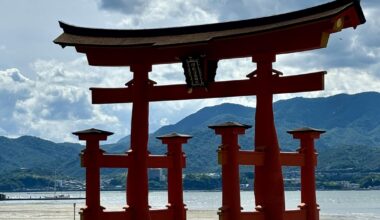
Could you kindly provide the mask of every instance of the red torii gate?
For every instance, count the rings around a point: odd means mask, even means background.
[[[354,27],[364,23],[365,19],[358,0],[339,0],[304,10],[269,17],[213,24],[171,28],[136,30],[115,30],[78,27],[59,22],[64,31],[54,42],[63,46],[74,46],[78,52],[86,54],[89,64],[96,66],[130,66],[134,78],[123,88],[91,88],[93,104],[133,103],[131,129],[131,148],[126,155],[118,156],[102,154],[98,157],[105,161],[96,167],[128,167],[127,188],[127,213],[111,217],[115,219],[162,219],[164,215],[157,215],[149,211],[148,196],[148,179],[147,170],[153,163],[157,167],[168,167],[168,160],[148,155],[148,126],[149,102],[162,101],[257,95],[255,134],[255,155],[249,159],[257,158],[262,163],[254,162],[248,164],[255,164],[255,199],[257,210],[263,215],[239,215],[240,209],[237,215],[221,215],[221,219],[258,219],[277,220],[288,219],[285,215],[284,188],[281,168],[282,164],[273,115],[273,94],[322,90],[324,86],[323,80],[325,71],[293,76],[280,76],[279,71],[273,70],[272,64],[278,54],[298,52],[326,47],[329,35],[345,28]],[[219,82],[214,81],[218,60],[240,57],[252,57],[253,62],[257,62],[257,69],[246,77],[250,79]],[[154,64],[165,64],[182,62],[188,84],[159,86],[149,79],[148,74]],[[87,140],[96,136],[100,141],[110,134],[95,130],[74,133],[97,149],[97,144]],[[294,137],[302,139],[303,132],[312,132],[305,146],[310,146],[310,141],[322,132],[307,129],[293,132]],[[98,214],[96,218],[84,213],[84,219],[108,219],[105,215]],[[292,217],[300,219],[318,219],[314,217]],[[213,127],[217,132],[222,132],[219,127]],[[314,169],[314,161],[310,166]],[[239,126],[233,125],[232,130]],[[305,171],[308,176],[311,171]],[[91,185],[91,180],[86,183]],[[233,193],[238,193],[235,188]]]

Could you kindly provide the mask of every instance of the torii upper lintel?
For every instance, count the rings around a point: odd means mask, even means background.
[[[205,54],[209,60],[216,60],[245,57],[250,57],[254,54],[269,51],[279,54],[316,49],[326,47],[329,35],[345,28],[354,27],[364,23],[365,19],[358,0],[338,0],[326,4],[294,12],[267,17],[237,21],[202,25],[154,29],[130,30],[101,29],[78,27],[59,22],[64,31],[54,42],[62,46],[74,46],[78,52],[86,54],[90,65],[101,66],[129,66],[133,64],[143,62],[153,64],[177,63],[181,57],[191,54]]]

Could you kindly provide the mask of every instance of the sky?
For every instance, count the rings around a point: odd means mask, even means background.
[[[31,135],[58,142],[77,142],[76,138],[70,132],[91,128],[96,128],[115,132],[108,142],[114,142],[130,133],[131,104],[92,105],[89,87],[121,87],[133,77],[128,67],[121,68],[113,67],[93,67],[88,65],[85,55],[77,53],[71,46],[64,49],[51,42],[63,32],[57,21],[61,21],[78,26],[102,28],[125,29],[156,28],[202,24],[245,19],[275,15],[305,8],[328,2],[324,0],[289,0],[285,1],[275,0],[68,0],[62,1],[40,0],[0,0],[0,135],[14,138],[24,135]],[[324,70],[328,72],[325,78],[325,90],[317,92],[276,95],[275,100],[292,98],[297,96],[308,97],[324,97],[342,93],[351,94],[368,91],[380,91],[380,0],[362,0],[361,3],[367,22],[356,29],[346,29],[331,36],[327,48],[306,52],[278,56],[274,67],[287,75],[291,75]],[[162,126],[175,123],[186,116],[206,106],[229,102],[255,107],[255,97],[232,98],[150,103],[150,131],[153,132]],[[249,58],[220,61],[216,80],[243,79],[245,75],[256,68]],[[183,71],[180,64],[154,66],[149,78],[161,84],[184,83]]]

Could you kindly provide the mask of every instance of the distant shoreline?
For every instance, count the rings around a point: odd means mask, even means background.
[[[317,191],[317,200],[321,210],[321,220],[348,220],[355,219],[359,220],[380,219],[380,190],[372,191],[359,191],[355,190],[349,191]],[[42,215],[47,219],[52,219],[59,211],[59,216],[65,216],[60,219],[69,219],[81,208],[85,206],[85,200],[62,200],[58,201],[0,201],[0,219],[10,219],[14,218],[23,219],[40,219]],[[222,203],[222,193],[219,191],[203,191],[191,190],[184,192],[184,202],[189,210],[188,214],[192,216],[187,219],[215,220],[219,218],[216,213]],[[109,192],[101,192],[101,204],[108,211],[120,211],[126,205],[125,195],[125,191],[119,191]],[[168,201],[167,192],[161,190],[159,191],[151,191],[149,194],[149,205],[153,208],[164,208]],[[296,209],[300,202],[300,191],[286,191],[286,204],[287,210],[291,210]],[[241,206],[245,211],[254,210],[254,195],[252,191],[241,191]],[[55,192],[50,192],[22,193],[4,193],[10,197],[49,197],[53,196]],[[83,191],[78,192],[57,192],[57,195],[63,194],[67,194],[73,197],[85,197]]]
[[[50,193],[71,192],[85,192],[85,190],[62,190],[56,191],[46,190],[40,189],[42,190],[26,190],[6,191],[0,191],[0,193],[39,193],[43,192]],[[374,188],[372,189],[317,189],[317,193],[319,191],[379,191],[380,189]],[[182,192],[222,192],[222,190],[220,189],[211,190],[207,189],[188,189],[190,190],[185,190]],[[124,192],[127,190],[123,189],[105,189],[107,190],[102,190],[100,191],[107,192]],[[149,189],[149,191],[156,192],[163,192],[168,190],[166,189]],[[294,191],[301,191],[297,189],[285,189],[285,191],[293,192]],[[240,191],[252,191],[253,193],[253,190],[244,190],[246,189]]]
[[[60,197],[52,198],[35,198],[32,197],[28,198],[11,198],[1,199],[0,201],[42,201],[59,200],[82,200],[86,198],[84,197],[79,197],[59,198]]]

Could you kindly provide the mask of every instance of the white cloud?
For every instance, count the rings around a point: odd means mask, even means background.
[[[13,106],[11,118],[18,129],[8,134],[32,134],[57,141],[72,141],[76,139],[69,133],[76,130],[96,127],[115,132],[114,141],[129,133],[130,122],[131,104],[91,105],[89,87],[122,87],[125,82],[129,81],[132,75],[127,68],[105,68],[88,66],[85,59],[80,58],[71,62],[61,62],[53,60],[48,61],[38,60],[32,65],[37,77],[33,80],[25,77],[16,69],[3,71],[2,83],[7,82],[8,93],[15,96],[16,101]],[[275,100],[298,96],[315,97],[331,95],[344,92],[351,93],[380,90],[380,81],[367,70],[358,71],[350,67],[345,68],[328,68],[329,73],[326,77],[326,90],[319,92],[277,95]],[[229,98],[150,103],[150,120],[151,132],[164,125],[173,123],[194,112],[206,106],[215,105],[224,102],[230,102],[255,107],[255,97],[237,97]],[[244,79],[247,74],[256,68],[249,58],[225,60],[219,63],[217,80]],[[304,54],[280,56],[275,67],[288,75],[324,70],[312,67],[317,65],[303,65],[304,61],[316,55],[312,53],[302,53]],[[183,71],[180,64],[154,66],[150,79],[157,81],[160,85],[167,84],[184,83]],[[299,60],[300,65],[293,65]]]
[[[164,117],[160,119],[160,125],[162,126],[169,125],[170,124],[168,118]]]
[[[153,0],[98,0],[100,9],[111,11],[116,11],[125,15],[125,18],[122,23],[128,27],[160,27],[156,25],[172,26],[177,25],[182,25],[206,23],[210,23],[218,21],[226,21],[253,18],[273,15],[301,9],[328,2],[328,0],[318,0],[308,1],[288,0],[285,5],[283,2],[274,0],[194,0],[190,1],[174,0],[165,0],[167,1]]]
[[[152,71],[149,75],[150,79],[155,81],[156,82],[160,85],[177,84],[182,83],[185,81],[185,77],[183,73],[182,65],[180,64],[169,64],[165,65],[155,65],[152,67]]]
[[[73,131],[93,127],[108,129],[117,132],[116,138],[119,138],[129,133],[124,127],[128,127],[129,116],[128,107],[124,106],[116,109],[111,106],[95,106],[91,104],[89,86],[109,86],[109,84],[116,85],[122,75],[117,69],[113,71],[89,67],[81,59],[68,63],[64,63],[52,60],[48,61],[39,60],[33,65],[37,76],[36,79],[28,79],[16,69],[8,69],[4,71],[0,71],[0,87],[1,105],[6,107],[0,110],[1,121],[0,128],[6,132],[8,136],[13,136],[29,134],[38,136],[56,141],[73,141],[74,137],[69,134]],[[114,79],[117,74],[117,80]]]
[[[0,128],[0,135],[2,136],[6,136],[7,134],[7,133],[4,129]]]
[[[163,1],[159,0],[109,0],[87,1],[67,1],[60,3],[48,1],[38,1],[34,2],[23,0],[23,4],[8,2],[0,2],[0,10],[5,22],[0,23],[0,34],[7,45],[0,44],[0,61],[0,106],[0,135],[15,136],[28,134],[39,136],[59,142],[77,140],[71,135],[72,131],[94,127],[115,132],[112,141],[129,134],[131,104],[92,105],[89,87],[121,87],[133,77],[128,68],[90,67],[82,54],[78,54],[72,49],[62,49],[50,42],[61,33],[57,20],[63,20],[75,25],[105,28],[143,28],[191,25],[266,16],[287,12],[327,2],[314,0],[308,1],[290,0],[285,2],[270,0],[196,0],[192,1],[174,0]],[[325,91],[308,93],[276,95],[275,100],[299,96],[312,97],[325,96],[341,93],[354,93],[368,91],[380,91],[380,45],[379,37],[380,11],[380,1],[362,1],[364,11],[368,22],[354,30],[345,30],[332,36],[327,49],[279,56],[273,67],[288,75],[327,70]],[[215,99],[150,103],[150,127],[152,132],[163,125],[175,122],[203,107],[228,102],[237,103],[255,107],[255,97],[238,97]],[[220,61],[216,80],[244,79],[247,74],[256,68],[249,58]],[[154,66],[150,78],[157,81],[159,85],[184,83],[183,71],[180,64]],[[19,16],[14,19],[14,12],[15,4],[21,5]],[[26,28],[25,20],[29,21]]]
[[[346,93],[351,94],[369,91],[373,91],[380,92],[380,81],[377,77],[370,73],[365,70],[355,70],[348,68],[340,68],[338,69],[332,69],[328,75],[327,73],[326,80],[326,91],[331,95],[341,93]]]
[[[108,1],[102,1],[103,7],[105,3],[108,7],[107,8],[123,12],[127,15],[116,25],[121,28],[152,28],[163,27],[192,25],[206,23],[214,23],[218,21],[216,14],[205,10],[204,5],[205,5],[204,1],[197,0],[193,1],[171,0],[172,1],[151,0],[146,1],[134,1],[130,2],[120,1],[114,1],[113,5],[108,3]]]

